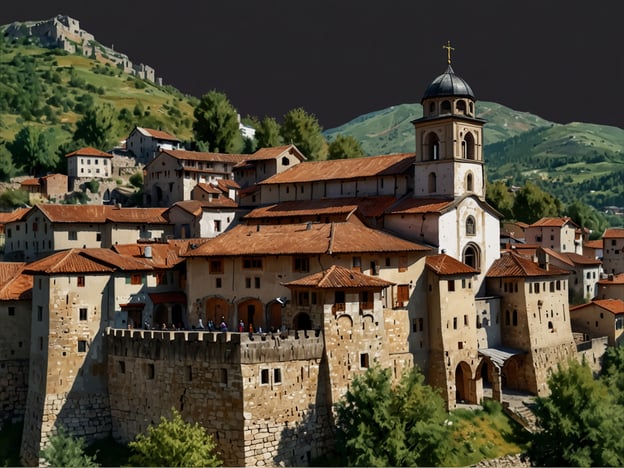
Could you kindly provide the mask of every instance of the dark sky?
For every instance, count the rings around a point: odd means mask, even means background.
[[[419,102],[427,85],[446,69],[446,53],[442,47],[449,39],[455,48],[451,61],[455,72],[470,84],[478,100],[494,101],[520,111],[527,111],[556,122],[582,121],[624,127],[624,96],[622,16],[615,10],[618,3],[606,0],[526,0],[515,2],[500,0],[264,0],[184,0],[159,2],[139,0],[16,0],[3,2],[0,12],[0,25],[19,20],[41,20],[65,13],[79,20],[82,28],[94,34],[98,41],[128,55],[131,60],[153,66],[166,83],[197,97],[212,89],[224,92],[242,115],[281,117],[288,110],[299,106],[316,115],[324,129],[335,127],[360,115],[397,104]]]

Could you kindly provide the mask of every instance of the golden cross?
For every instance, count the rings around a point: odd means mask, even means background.
[[[447,59],[449,66],[451,63],[451,51],[455,50],[451,45],[450,41],[451,40],[447,41],[447,45],[443,45],[443,48],[447,49]]]

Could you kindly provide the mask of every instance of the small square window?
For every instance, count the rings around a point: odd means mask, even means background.
[[[78,276],[77,279],[77,287],[85,287],[85,276]]]
[[[154,364],[150,364],[147,364],[147,370],[146,368],[147,374],[147,379],[149,380],[153,380],[155,377],[155,369]]]
[[[273,378],[274,383],[281,383],[282,381],[281,369],[277,368],[275,368],[273,373],[274,375],[274,380]]]
[[[212,259],[214,260],[210,260],[209,266],[209,270],[210,274],[222,274],[224,271],[224,263],[223,259]]]
[[[222,288],[222,278],[216,278],[215,285],[216,288]]]
[[[118,361],[118,369],[121,374],[125,374],[126,370],[125,361]]]
[[[369,368],[369,354],[367,353],[362,353],[360,356],[360,367],[363,368]]]
[[[78,346],[77,348],[79,353],[83,353],[87,351],[87,344],[86,340],[78,340]]]
[[[83,321],[87,320],[88,312],[87,313],[87,308],[80,308],[79,311],[79,320]]]
[[[8,307],[8,315],[10,316],[14,316],[15,314],[15,307],[11,306],[12,307]]]
[[[261,372],[261,384],[268,384],[269,382],[269,369],[262,369]]]

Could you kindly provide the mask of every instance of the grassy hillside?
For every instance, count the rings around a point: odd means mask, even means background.
[[[183,139],[191,139],[191,132],[193,104],[197,99],[183,95],[173,87],[156,85],[125,73],[113,66],[79,55],[70,55],[60,50],[43,48],[21,41],[15,44],[0,39],[0,140],[10,141],[21,127],[28,125],[44,127],[56,145],[71,138],[75,123],[89,105],[112,105],[119,116],[115,130],[115,137],[124,139],[135,125],[139,125],[166,130]]]
[[[326,130],[324,133],[330,141],[338,134],[351,135],[359,141],[368,155],[373,155],[414,151],[414,133],[412,120],[422,117],[422,106],[418,104],[402,104],[360,116],[353,120],[338,127]],[[484,132],[485,144],[494,143],[523,133],[530,130],[551,125],[550,122],[532,114],[516,111],[496,103],[484,101],[478,101],[476,107],[478,116],[487,120]]]

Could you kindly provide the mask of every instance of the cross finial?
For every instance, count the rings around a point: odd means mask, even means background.
[[[451,51],[456,50],[451,46],[450,39],[445,46],[444,44],[443,47],[443,48],[447,49],[447,59],[449,66],[451,63]]]

